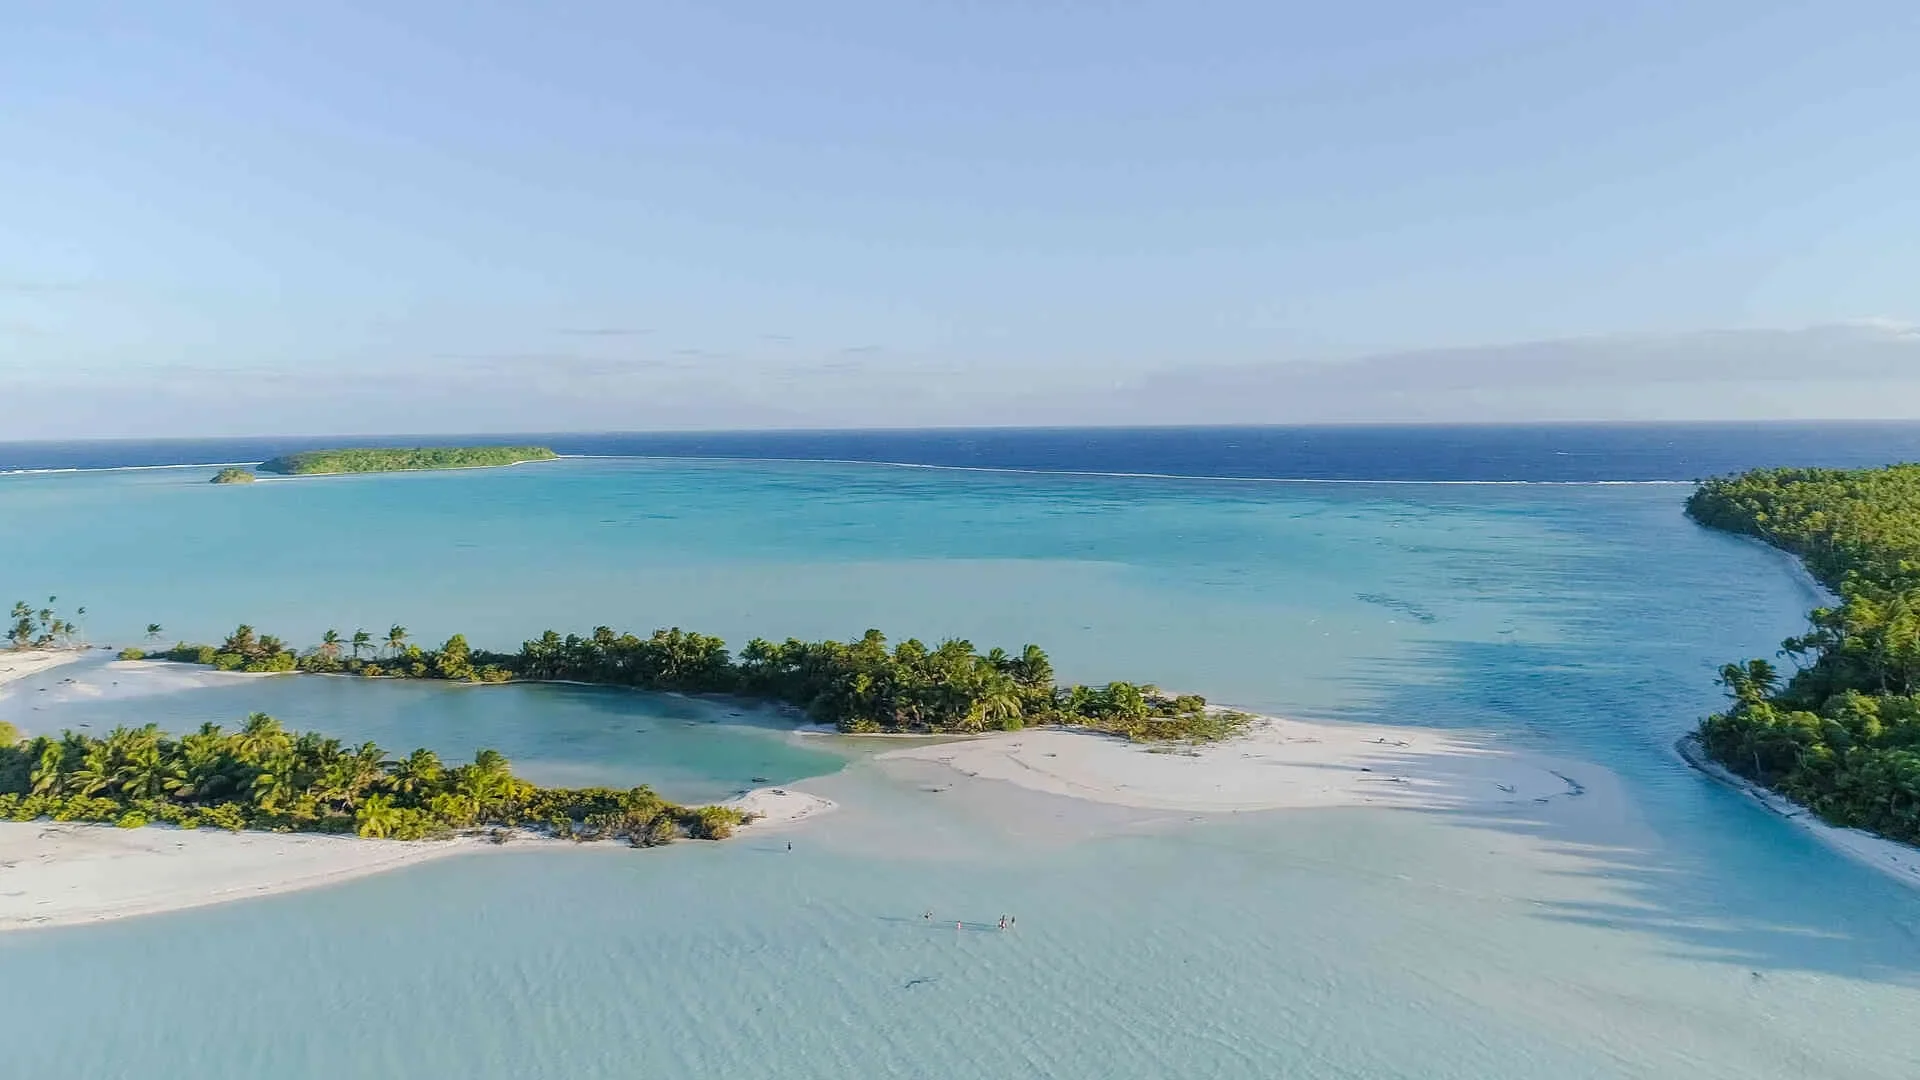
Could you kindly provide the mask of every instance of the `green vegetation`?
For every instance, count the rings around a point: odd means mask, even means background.
[[[549,631],[510,654],[475,651],[460,634],[431,651],[409,643],[406,627],[394,625],[377,648],[372,633],[359,629],[348,638],[329,630],[318,645],[301,652],[244,624],[218,646],[186,644],[151,656],[236,671],[332,673],[496,683],[517,680],[565,680],[654,690],[728,694],[798,707],[815,720],[848,732],[972,733],[1054,724],[1089,728],[1140,741],[1210,741],[1236,734],[1251,719],[1244,714],[1210,708],[1195,695],[1167,696],[1153,687],[1117,682],[1101,686],[1056,686],[1047,654],[1031,644],[1015,656],[998,649],[980,655],[967,640],[950,640],[930,649],[915,639],[891,647],[877,630],[852,643],[753,640],[735,658],[718,638],[671,628],[643,638],[602,627],[586,638]]]
[[[553,459],[558,456],[549,448],[528,446],[471,446],[461,447],[339,449],[297,453],[274,458],[261,464],[259,471],[287,475],[310,475],[493,467]]]
[[[255,481],[256,477],[254,473],[243,468],[234,467],[222,468],[211,480],[210,483],[221,484],[250,483]]]
[[[87,614],[84,607],[77,608],[73,619],[62,618],[53,606],[57,601],[57,597],[49,595],[46,605],[37,609],[24,601],[17,601],[12,607],[6,639],[10,647],[17,649],[59,647],[72,647],[79,632],[77,619]]]
[[[373,742],[352,749],[317,733],[288,732],[274,718],[256,712],[234,733],[212,724],[176,739],[152,726],[117,729],[100,739],[70,732],[22,741],[9,728],[0,751],[0,818],[111,823],[130,828],[158,822],[187,827],[346,833],[400,839],[437,838],[475,829],[531,829],[578,840],[623,839],[635,846],[652,846],[685,836],[722,840],[747,819],[729,807],[686,808],[665,801],[644,786],[628,790],[539,788],[513,775],[504,756],[482,749],[471,764],[447,767],[427,748],[393,761]]]
[[[1783,684],[1773,664],[1763,658],[1725,666],[1720,675],[1732,698],[1732,707],[1703,721],[1697,734],[1706,752],[1729,769],[1789,796],[1835,824],[1863,827],[1902,841],[1920,843],[1920,645],[1920,464],[1866,470],[1784,469],[1758,471],[1704,482],[1687,502],[1688,515],[1710,527],[1755,537],[1800,557],[1813,575],[1840,597],[1838,605],[1813,610],[1807,633],[1784,641],[1781,651],[1798,669]]]

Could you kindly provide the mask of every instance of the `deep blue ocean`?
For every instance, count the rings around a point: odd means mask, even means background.
[[[1920,458],[1920,422],[1825,422],[1807,423],[1444,425],[743,432],[294,437],[0,443],[0,471],[256,462],[275,455],[320,447],[460,444],[511,441],[545,445],[567,455],[879,462],[933,466],[1199,477],[1326,480],[1567,482],[1692,480],[1755,467],[1788,466],[1860,467]]]

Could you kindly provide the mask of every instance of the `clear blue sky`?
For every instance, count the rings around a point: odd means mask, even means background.
[[[1907,0],[1819,4],[1737,0],[1572,2],[888,3],[92,3],[69,0],[0,10],[0,367],[0,437],[278,429],[632,427],[942,419],[926,409],[962,401],[961,383],[1020,381],[1035,394],[1082,395],[1154,372],[1607,334],[1809,325],[1920,314],[1920,5]],[[980,398],[978,422],[1026,418]]]

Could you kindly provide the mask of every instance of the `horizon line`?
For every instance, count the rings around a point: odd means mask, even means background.
[[[324,439],[417,439],[561,437],[678,437],[780,435],[860,435],[995,432],[1256,431],[1298,430],[1441,429],[1764,427],[1801,427],[1885,425],[1920,426],[1920,417],[1843,418],[1766,418],[1746,419],[1604,420],[1444,421],[1409,420],[1194,424],[964,425],[855,427],[764,427],[660,429],[518,429],[427,432],[317,433],[214,435],[100,435],[0,440],[0,446],[88,443],[167,442],[203,442]]]

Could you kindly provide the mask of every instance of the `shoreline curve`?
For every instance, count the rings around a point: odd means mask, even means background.
[[[1920,890],[1920,848],[1856,828],[1834,825],[1823,820],[1806,806],[1728,770],[1708,757],[1696,734],[1688,733],[1675,741],[1674,750],[1687,765],[1718,783],[1746,796],[1768,811],[1810,834],[1823,845],[1846,858],[1871,868],[1913,889]]]

